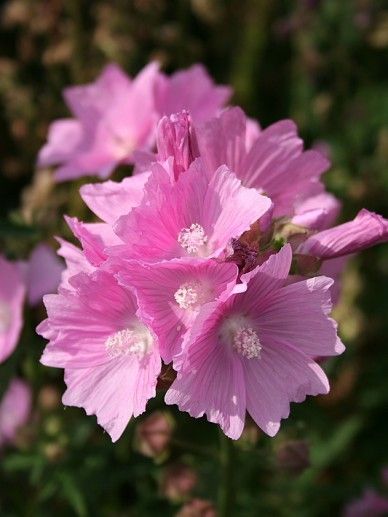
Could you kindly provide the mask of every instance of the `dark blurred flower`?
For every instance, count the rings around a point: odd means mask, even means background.
[[[380,495],[373,489],[366,489],[363,494],[359,499],[355,500],[347,505],[343,513],[343,517],[375,517],[386,516],[388,513],[388,498]]]
[[[138,451],[147,457],[157,457],[166,451],[170,443],[173,428],[173,424],[170,416],[165,412],[159,411],[155,411],[145,418],[136,428],[136,442]]]
[[[297,475],[301,473],[310,466],[310,449],[308,443],[303,440],[297,440],[293,441],[289,441],[282,444],[277,451],[276,455],[277,463],[280,469],[288,473]]]
[[[217,513],[215,508],[213,504],[209,501],[204,500],[200,499],[193,499],[185,504],[176,515],[176,517],[216,517]]]
[[[188,497],[195,487],[197,485],[198,479],[197,475],[193,469],[185,464],[177,463],[167,467],[163,475],[161,482],[161,490],[163,495],[167,498],[173,501],[179,501]]]

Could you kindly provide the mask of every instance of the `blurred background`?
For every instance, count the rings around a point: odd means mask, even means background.
[[[65,86],[94,80],[105,63],[115,61],[133,76],[151,59],[158,59],[168,73],[201,61],[218,83],[230,83],[236,91],[232,101],[265,126],[281,118],[294,118],[308,147],[314,146],[330,156],[333,166],[326,176],[327,187],[343,201],[343,219],[350,219],[364,206],[388,217],[388,3],[383,0],[107,0],[2,0],[0,10],[0,246],[9,258],[23,258],[42,239],[55,247],[54,234],[71,238],[61,218],[64,213],[90,219],[77,192],[82,181],[54,185],[50,170],[35,170],[36,155],[45,140],[50,121],[68,115],[61,93]],[[44,343],[33,331],[44,316],[43,306],[26,311],[23,336],[15,354],[0,366],[0,398],[15,373],[26,380],[33,388],[33,410],[14,442],[0,450],[0,515],[76,515],[213,517],[215,504],[225,498],[224,459],[216,426],[194,419],[163,406],[163,394],[151,403],[146,416],[131,422],[122,439],[114,446],[92,418],[79,409],[63,408],[60,397],[64,390],[63,372],[43,367],[38,362]],[[381,472],[388,464],[388,246],[379,246],[353,259],[344,277],[342,296],[335,313],[348,352],[325,365],[332,383],[331,394],[295,406],[277,437],[271,440],[250,424],[233,449],[234,516],[316,516],[341,515],[344,506],[370,486],[388,495]]]

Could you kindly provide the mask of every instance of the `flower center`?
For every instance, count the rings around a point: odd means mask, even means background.
[[[181,309],[197,309],[201,305],[209,301],[212,297],[212,290],[210,286],[206,285],[206,283],[201,283],[197,281],[189,282],[183,284],[178,288],[174,294],[174,298],[176,302]]]
[[[198,253],[198,249],[205,245],[208,240],[203,227],[199,223],[194,223],[188,228],[183,228],[180,232],[178,236],[178,243],[190,254]]]
[[[244,316],[235,315],[228,318],[222,324],[220,332],[220,337],[223,342],[225,342],[241,355],[249,359],[259,358],[262,347],[259,337],[256,331]]]
[[[137,356],[140,359],[150,353],[154,343],[154,339],[148,327],[138,320],[134,324],[109,336],[105,342],[105,348],[108,354],[112,358],[132,354]]]
[[[0,334],[5,333],[8,329],[10,325],[11,321],[11,311],[9,306],[7,303],[0,301]]]

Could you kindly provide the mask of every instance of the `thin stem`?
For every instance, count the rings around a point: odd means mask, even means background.
[[[218,503],[219,517],[233,517],[234,496],[235,494],[234,487],[234,448],[233,441],[226,436],[220,430],[220,479],[218,497]]]

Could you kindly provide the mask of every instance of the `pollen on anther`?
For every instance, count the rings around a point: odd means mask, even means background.
[[[255,330],[251,328],[243,327],[236,330],[233,337],[233,346],[235,350],[246,358],[251,359],[260,357],[260,353],[262,349],[259,338]]]
[[[182,229],[179,234],[177,239],[179,244],[190,254],[197,253],[199,249],[207,243],[207,237],[204,229],[201,225],[197,223],[193,223],[190,227]]]
[[[179,307],[183,309],[187,309],[191,308],[197,304],[198,300],[198,292],[194,285],[188,284],[184,284],[180,286],[174,294],[174,298]]]
[[[112,358],[129,355],[130,354],[135,355],[139,358],[141,358],[148,354],[152,348],[153,344],[153,338],[148,328],[144,324],[139,324],[131,328],[126,328],[109,335],[105,342],[105,348],[109,356]]]

